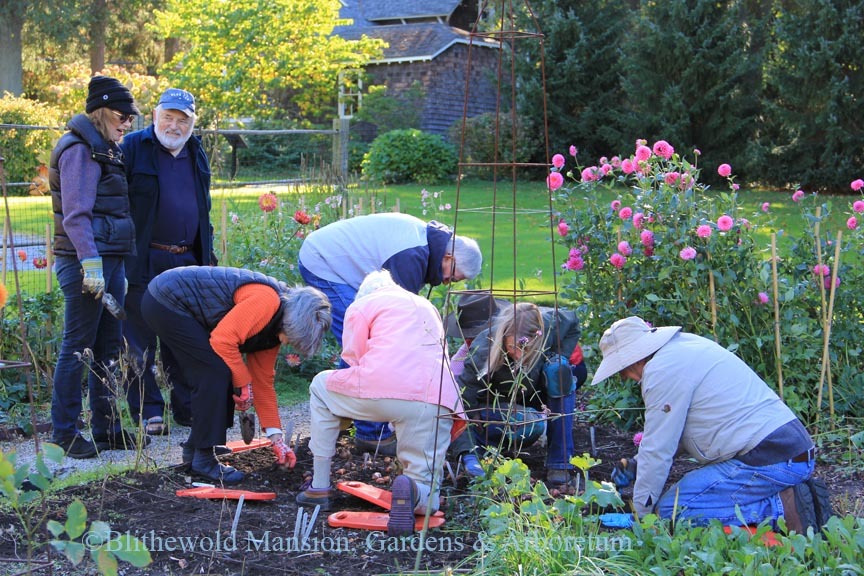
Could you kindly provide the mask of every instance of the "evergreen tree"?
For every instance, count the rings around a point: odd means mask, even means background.
[[[864,58],[864,0],[802,0],[780,3],[774,25],[774,43],[766,65],[765,118],[752,159],[772,185],[800,186],[809,191],[821,190],[849,192],[849,182],[861,176],[861,168],[864,163]]]
[[[760,49],[762,24],[756,12],[744,2],[707,0],[666,0],[662,2],[643,1],[632,33],[628,35],[624,48],[622,84],[627,95],[627,105],[622,111],[628,131],[633,138],[644,138],[650,142],[660,139],[668,140],[680,153],[698,147],[708,160],[704,180],[717,179],[714,168],[721,163],[731,163],[739,177],[747,178],[743,171],[746,145],[752,136],[760,108],[756,86],[760,84],[762,53]]]

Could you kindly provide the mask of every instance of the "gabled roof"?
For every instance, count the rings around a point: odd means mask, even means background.
[[[416,1],[406,0],[343,0],[339,18],[351,20],[349,25],[336,27],[333,33],[348,40],[357,40],[364,36],[384,40],[388,45],[381,60],[372,61],[373,64],[431,60],[456,43],[468,44],[472,41],[469,32],[446,24],[452,13],[461,5],[461,0]],[[472,42],[477,46],[497,48],[497,44],[476,36]],[[392,23],[401,20],[406,23]]]
[[[441,17],[446,21],[461,3],[462,0],[343,0],[343,7],[340,13],[341,17],[354,19],[355,25],[363,26],[376,21],[420,18]]]

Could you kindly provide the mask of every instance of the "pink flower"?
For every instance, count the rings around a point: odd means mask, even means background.
[[[724,214],[724,215],[718,218],[717,224],[718,228],[722,231],[728,231],[733,227],[734,223],[733,219],[729,216]]]
[[[850,185],[852,190],[857,192],[864,188],[864,180],[860,179],[855,179]]]
[[[664,140],[658,140],[653,147],[653,153],[667,160],[671,158],[674,153],[674,149],[669,143]]]
[[[665,183],[670,186],[674,186],[678,182],[680,178],[680,173],[674,171],[666,174],[664,178]]]
[[[271,212],[277,208],[278,204],[278,199],[276,195],[272,193],[266,193],[259,196],[258,203],[261,210],[265,212]]]
[[[618,243],[617,249],[620,253],[625,256],[630,256],[632,253],[632,249],[628,241],[622,241]]]
[[[605,163],[601,165],[600,170],[602,174],[604,177],[610,173],[613,169],[613,165],[606,163]]]
[[[634,433],[633,440],[634,445],[638,446],[640,445],[643,438],[643,432],[639,432],[635,434]]]
[[[16,252],[18,257],[21,262],[25,262],[27,259],[27,253],[24,249],[20,249]]]
[[[736,183],[733,183],[731,187],[733,191],[737,191],[740,189],[740,185]]]
[[[798,190],[792,195],[792,199],[795,203],[800,202],[803,198],[805,194],[803,190]]]
[[[640,242],[646,247],[652,247],[654,244],[654,233],[650,230],[643,230],[640,235]]]
[[[851,230],[855,230],[858,226],[858,222],[856,216],[852,216],[847,220],[846,224],[848,229]]]
[[[619,269],[623,268],[627,260],[626,257],[618,253],[613,253],[609,260],[611,264],[615,267]]]
[[[631,218],[632,216],[632,209],[629,207],[623,207],[619,212],[619,218],[623,220],[627,220]]]
[[[654,253],[654,249],[653,245],[649,246],[644,247],[644,255],[647,257],[652,257]]]
[[[558,231],[559,235],[563,237],[566,236],[569,231],[569,227],[567,223],[563,220],[560,220],[558,224]]]
[[[694,148],[694,155],[696,156],[700,156],[701,154],[701,150],[697,148]]]
[[[769,202],[763,202],[761,206],[761,210],[765,213],[767,213],[769,212],[770,204]]]
[[[598,180],[597,169],[596,165],[591,167],[588,167],[582,170],[581,174],[581,178],[583,182],[589,182]]]
[[[813,267],[813,271],[814,275],[818,276],[822,276],[824,277],[830,275],[830,269],[827,265],[823,264],[818,264]]]
[[[563,184],[564,180],[563,176],[558,172],[551,172],[547,178],[547,184],[548,188],[552,191],[559,189]]]
[[[729,177],[732,171],[731,166],[725,163],[718,166],[717,173],[722,177]]]
[[[583,269],[585,265],[584,260],[580,257],[571,257],[564,263],[563,267],[569,270],[578,271]]]
[[[301,210],[296,210],[293,218],[298,224],[305,225],[309,224],[311,222],[311,218],[305,211]]]
[[[831,278],[826,276],[823,281],[823,284],[825,288],[825,290],[830,290],[831,288]],[[839,287],[841,283],[841,280],[838,276],[835,281],[835,287]]]
[[[563,167],[565,163],[565,158],[563,155],[559,154],[555,154],[552,159],[552,163],[554,167],[559,169]]]
[[[645,161],[649,159],[652,153],[651,149],[644,145],[639,145],[636,150],[635,155],[637,162],[641,162]]]
[[[712,234],[712,228],[706,224],[698,226],[696,232],[698,237],[703,238],[709,238]]]
[[[569,154],[574,157],[577,156],[578,152],[578,149],[573,145],[572,144],[569,148]]]
[[[688,246],[683,249],[679,252],[679,256],[684,260],[691,260],[695,258],[697,254],[696,250],[692,247]]]
[[[292,353],[290,353],[285,355],[285,360],[288,366],[293,367],[298,367],[301,363],[301,359],[299,355]]]
[[[620,157],[614,155],[610,161],[610,163],[613,167],[617,168],[621,166],[621,161]]]
[[[47,267],[47,258],[39,256],[41,257],[34,257],[32,261],[33,266],[37,269],[43,269]]]
[[[864,213],[864,201],[858,200],[853,203],[853,210],[857,213]]]
[[[610,206],[613,211],[617,211],[621,208],[621,204],[620,200],[615,199],[617,200],[613,200],[610,204]]]
[[[633,216],[633,224],[635,228],[639,229],[642,227],[644,218],[645,218],[644,214],[641,212],[636,212]]]
[[[630,174],[634,172],[636,168],[635,164],[632,160],[628,158],[621,161],[621,169],[624,174]]]
[[[759,292],[758,295],[758,302],[763,305],[767,304],[769,301],[769,297],[767,293],[763,292]]]

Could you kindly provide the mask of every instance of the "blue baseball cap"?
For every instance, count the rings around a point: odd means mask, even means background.
[[[161,96],[158,105],[165,109],[179,110],[188,116],[195,115],[195,100],[193,95],[185,90],[174,88],[168,88]]]

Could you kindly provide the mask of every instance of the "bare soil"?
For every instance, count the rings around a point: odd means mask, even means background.
[[[118,534],[129,533],[141,539],[151,552],[153,563],[142,570],[121,563],[121,574],[133,575],[194,574],[231,575],[312,575],[398,574],[411,572],[416,565],[422,570],[438,573],[444,568],[468,568],[467,558],[474,552],[478,532],[482,530],[475,498],[466,478],[448,478],[444,487],[442,507],[448,521],[442,529],[431,531],[423,545],[418,537],[405,540],[387,538],[385,533],[328,526],[326,512],[311,521],[310,510],[298,508],[294,499],[306,473],[311,471],[312,458],[305,438],[296,449],[298,464],[293,471],[280,470],[268,449],[245,452],[227,457],[227,462],[248,474],[238,489],[276,492],[275,500],[259,502],[246,501],[237,517],[238,501],[197,499],[177,496],[175,491],[187,488],[192,480],[180,466],[149,473],[131,473],[64,490],[50,497],[49,518],[65,522],[65,508],[75,497],[84,501],[88,511],[88,521],[103,520]],[[350,438],[342,437],[333,464],[333,481],[358,480],[388,489],[397,472],[393,460],[354,452]],[[635,453],[631,435],[597,427],[594,456],[604,461],[590,472],[594,479],[608,479],[613,460]],[[839,509],[864,499],[861,474],[821,464],[816,473],[827,480]],[[0,561],[0,572],[8,573],[9,560],[23,557],[24,551],[17,520],[7,512],[0,510]],[[331,510],[379,511],[375,506],[351,495],[339,493]],[[537,479],[543,479],[545,450],[532,447],[528,453],[519,454]],[[578,454],[592,452],[589,428],[580,427],[574,432]],[[674,466],[669,482],[673,482],[694,465],[681,459]],[[70,574],[70,565],[55,554],[55,573]],[[88,559],[87,568],[74,574],[96,573]],[[45,561],[48,546],[39,549],[38,560]],[[302,532],[312,526],[305,547],[302,543]],[[50,539],[47,530],[41,530],[42,539]]]

